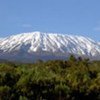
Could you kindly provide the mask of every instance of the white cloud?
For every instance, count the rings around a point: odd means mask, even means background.
[[[26,28],[32,28],[32,25],[30,24],[22,24],[21,27]]]
[[[96,26],[92,29],[95,31],[100,31],[100,20],[96,22]]]
[[[100,31],[100,26],[98,26],[93,29],[95,31]]]

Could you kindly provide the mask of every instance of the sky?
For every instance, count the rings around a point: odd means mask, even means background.
[[[100,0],[0,0],[0,37],[4,37],[21,33],[26,32],[31,32],[36,31],[54,33],[59,33],[76,35],[80,35],[94,39],[96,41],[100,41]]]

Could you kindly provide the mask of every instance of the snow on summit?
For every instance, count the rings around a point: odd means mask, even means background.
[[[82,56],[94,59],[100,59],[100,44],[96,42],[91,39],[80,36],[75,36],[63,34],[51,33],[33,32],[29,33],[24,33],[4,38],[0,38],[0,59],[12,60],[16,61],[20,61],[24,62],[28,60],[29,61],[31,62],[38,59],[48,60],[49,59],[64,59],[71,55],[72,54],[76,56]]]

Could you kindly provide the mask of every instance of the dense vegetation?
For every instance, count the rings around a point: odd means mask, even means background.
[[[79,57],[77,60],[75,57],[71,56],[69,60],[64,61],[58,60],[52,61],[48,61],[44,62],[40,60],[33,64],[24,64],[4,63],[0,63],[0,100],[100,100],[100,62],[98,61],[90,61],[87,59],[83,59]]]

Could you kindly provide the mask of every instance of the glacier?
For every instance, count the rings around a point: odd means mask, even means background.
[[[86,57],[95,60],[100,60],[100,42],[96,42],[93,40],[89,38],[81,36],[71,35],[55,33],[46,33],[35,31],[37,32],[23,33],[20,34],[9,36],[10,37],[0,38],[0,59],[5,59],[10,61],[27,62],[33,62],[40,59],[44,60],[57,59],[66,59],[71,55],[75,55],[77,57],[81,56],[82,57]]]

